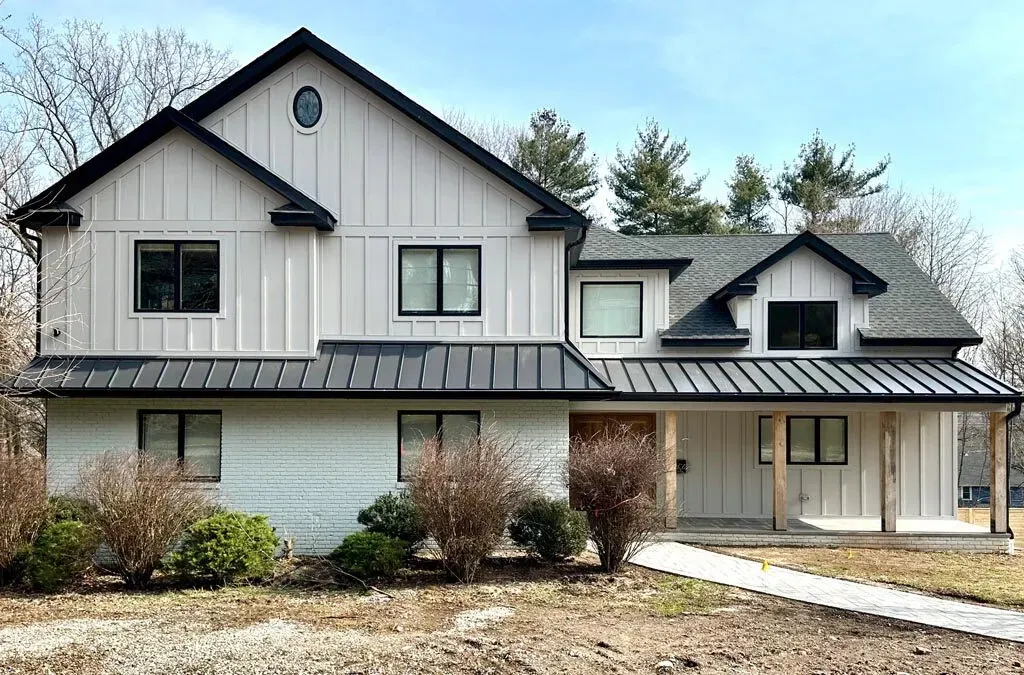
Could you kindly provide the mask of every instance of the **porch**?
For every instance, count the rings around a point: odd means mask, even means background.
[[[1019,395],[965,363],[950,359],[756,359],[607,359],[596,363],[628,400],[574,404],[569,427],[587,430],[604,423],[638,425],[653,435],[665,461],[657,495],[665,513],[663,537],[680,542],[717,544],[855,546],[1009,551],[1012,538],[1007,521],[1007,421],[1018,409]],[[987,528],[957,521],[957,411],[983,412],[988,415],[992,497]]]

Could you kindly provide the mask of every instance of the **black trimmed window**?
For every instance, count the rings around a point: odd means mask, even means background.
[[[620,282],[616,281],[589,281],[580,283],[580,335],[584,338],[642,338],[643,294],[643,283],[639,281]]]
[[[428,439],[437,438],[443,450],[446,440],[450,443],[480,436],[480,411],[399,411],[398,416],[398,481],[405,481],[417,471],[424,444]]]
[[[134,307],[136,312],[191,312],[214,313],[219,311],[220,290],[219,277],[220,268],[219,241],[135,241],[135,300]]]
[[[787,416],[787,464],[802,465],[848,465],[848,419],[843,416]],[[769,416],[759,416],[759,464],[771,464],[773,460],[773,418]]]
[[[399,315],[480,315],[480,288],[481,246],[430,246],[411,245],[399,247]]]
[[[838,321],[838,303],[834,301],[810,301],[806,302],[768,302],[768,350],[807,350],[814,349],[833,350],[837,348]]]
[[[311,129],[320,121],[323,111],[323,103],[321,95],[314,86],[306,85],[298,89],[293,99],[292,108],[293,115],[297,124],[304,129]]]
[[[220,411],[206,410],[189,411],[169,410],[139,410],[139,450],[162,459],[175,459],[183,465],[187,465],[196,480],[220,481],[221,463],[222,416]]]

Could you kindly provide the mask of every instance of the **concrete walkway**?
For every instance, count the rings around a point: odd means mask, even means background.
[[[772,566],[763,572],[761,563],[671,542],[652,543],[629,562],[648,568],[799,601],[1024,643],[1024,613],[938,598],[871,585],[836,579]]]

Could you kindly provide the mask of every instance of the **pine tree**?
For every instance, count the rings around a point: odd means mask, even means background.
[[[847,200],[876,194],[885,189],[885,184],[874,183],[888,168],[891,159],[887,156],[872,168],[857,172],[854,167],[854,146],[852,145],[836,157],[836,146],[826,143],[817,129],[808,143],[802,145],[798,156],[793,165],[787,165],[776,181],[775,187],[781,200],[804,211],[804,228],[814,231],[824,231],[836,229],[848,229],[843,223],[833,218],[842,200]]]
[[[596,194],[599,181],[597,170],[598,161],[595,155],[588,154],[585,133],[581,131],[577,132],[552,109],[541,109],[532,115],[527,133],[517,139],[511,162],[513,167],[570,205],[580,209]]]
[[[635,145],[628,155],[619,149],[608,180],[614,198],[610,206],[619,230],[625,234],[702,234],[721,230],[721,208],[716,204],[707,202],[700,197],[704,175],[687,182],[683,174],[683,169],[690,156],[685,139],[681,142],[671,140],[669,132],[663,132],[656,120],[649,119],[644,128],[639,129]]]
[[[734,172],[727,184],[729,191],[728,203],[725,209],[725,215],[733,233],[770,233],[773,229],[771,219],[767,209],[772,197],[766,173],[750,155],[737,156]]]

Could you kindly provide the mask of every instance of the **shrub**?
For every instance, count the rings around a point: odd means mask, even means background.
[[[527,550],[531,554],[536,555],[547,561],[557,562],[582,553],[587,544],[587,523],[582,514],[571,509],[566,501],[542,497],[537,497],[524,504],[516,513],[509,524],[508,530],[512,540]]]
[[[99,535],[93,526],[79,521],[71,520],[62,520],[45,526],[34,543],[26,568],[26,575],[33,589],[45,592],[54,592],[65,588],[82,577],[89,569],[99,544]]]
[[[80,496],[88,505],[91,520],[96,524],[116,563],[116,571],[130,588],[140,588],[148,584],[155,569],[186,528],[211,512],[212,504],[202,489],[188,482],[190,474],[174,460],[163,460],[133,451],[108,451],[82,466],[79,486]]]
[[[436,541],[440,558],[447,571],[455,578],[466,583],[472,582],[482,560],[498,546],[511,515],[534,493],[535,475],[523,459],[527,456],[515,438],[486,432],[479,439],[469,438],[445,443],[443,453],[437,439],[429,439],[424,444],[417,472],[410,481],[410,497],[418,510],[428,533]]]
[[[594,543],[603,569],[612,573],[617,572],[622,563],[629,560],[648,540],[658,521],[659,511],[655,498],[655,488],[661,469],[661,462],[652,436],[635,433],[626,426],[608,429],[589,439],[574,438],[570,445],[568,476],[570,493],[574,503],[585,513],[591,539]]]
[[[47,504],[45,488],[45,467],[42,459],[33,456],[0,454],[0,584],[9,584],[18,580],[23,570],[29,548],[47,517]]]
[[[274,572],[274,554],[279,544],[279,539],[264,515],[250,515],[240,512],[222,511],[196,522],[185,531],[179,549],[169,558],[168,567],[173,573],[188,579],[211,582],[216,585],[224,585],[244,581],[257,581],[265,579]]]
[[[407,557],[419,549],[426,537],[426,531],[415,505],[407,494],[396,495],[388,493],[378,497],[370,506],[360,511],[358,515],[358,522],[364,526],[367,532],[377,533],[406,542],[407,547]]]
[[[406,542],[380,533],[363,531],[348,535],[341,544],[328,555],[328,559],[334,570],[353,576],[360,580],[392,577],[401,568],[407,549]]]
[[[55,523],[67,521],[84,522],[89,522],[88,505],[80,499],[67,495],[56,495],[50,497],[48,501],[48,512],[47,521],[51,523]]]

